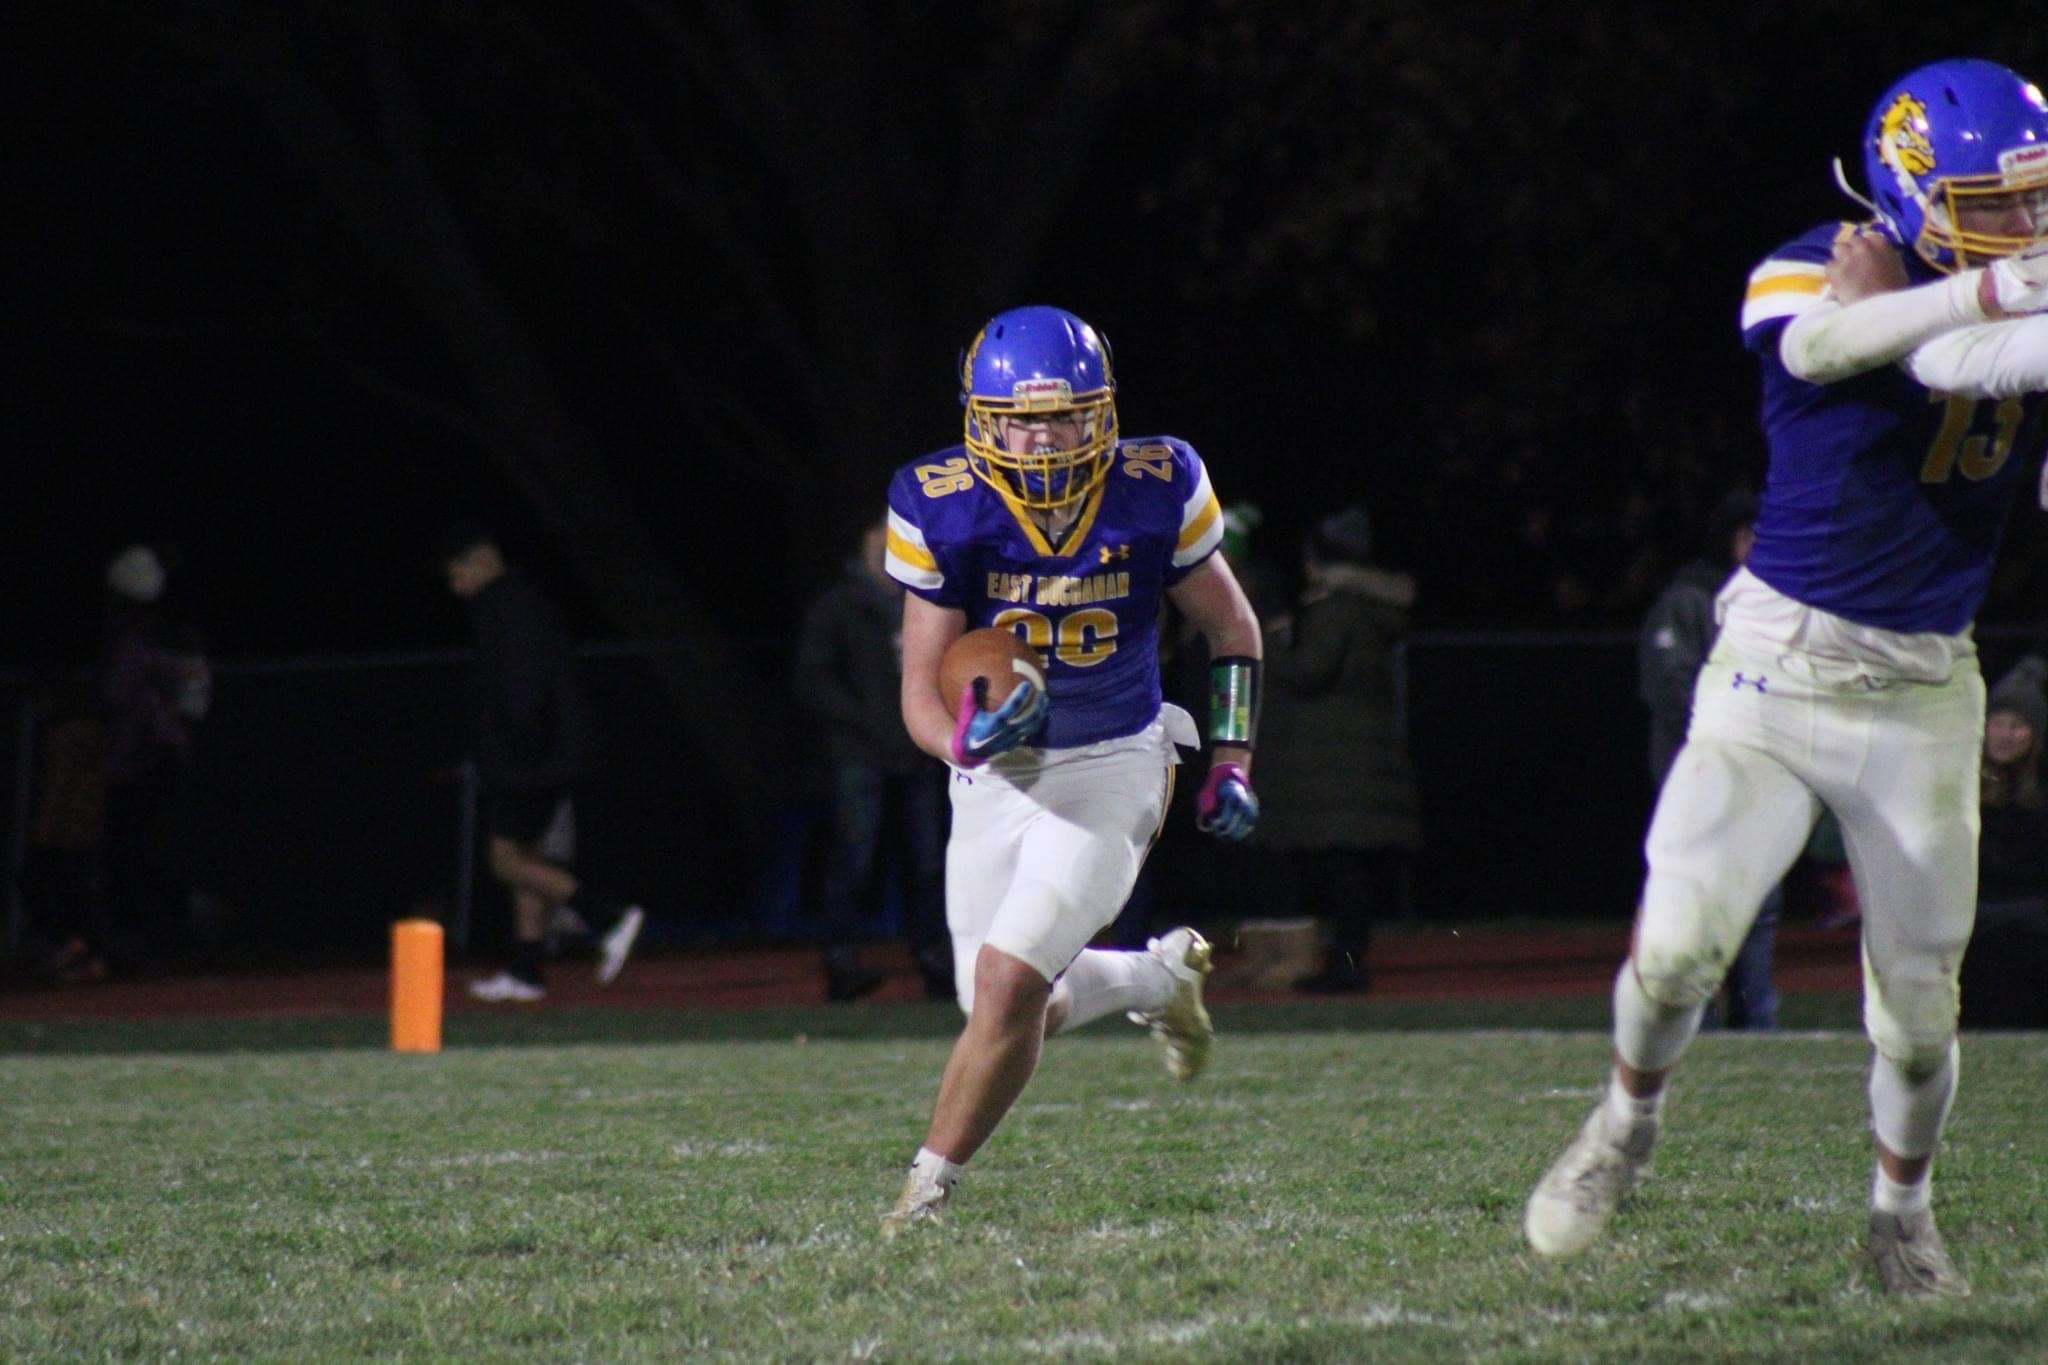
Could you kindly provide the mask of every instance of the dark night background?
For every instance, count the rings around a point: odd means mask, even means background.
[[[5,539],[7,663],[85,660],[95,644],[98,567],[123,542],[155,536],[184,548],[192,600],[220,657],[457,643],[462,621],[422,565],[435,530],[462,510],[495,518],[593,636],[777,632],[837,560],[895,462],[958,438],[952,360],[984,315],[1023,300],[1060,302],[1103,326],[1118,349],[1126,430],[1181,433],[1206,453],[1224,496],[1264,503],[1284,538],[1309,510],[1361,496],[1379,512],[1386,553],[1421,577],[1423,623],[1630,625],[1723,483],[1759,472],[1751,369],[1732,322],[1746,269],[1780,239],[1849,208],[1829,183],[1828,158],[1852,156],[1873,94],[1910,64],[1965,51],[2040,71],[2048,38],[2021,6],[1955,3],[1934,32],[1879,19],[1863,4],[1557,7],[1545,4],[752,5],[637,0],[601,7],[518,4],[65,7],[25,45],[30,138],[16,177],[14,435],[18,529]],[[2032,516],[2019,514],[1990,620],[2035,617]]]
[[[736,788],[758,784],[789,627],[874,514],[893,466],[960,437],[954,359],[985,316],[1021,302],[1055,302],[1097,323],[1115,344],[1124,430],[1180,434],[1204,453],[1223,498],[1262,504],[1269,550],[1285,560],[1309,516],[1358,498],[1373,508],[1384,558],[1418,577],[1420,628],[1585,632],[1604,655],[1418,656],[1417,750],[1439,866],[1476,865],[1471,842],[1514,824],[1523,776],[1575,793],[1621,781],[1629,797],[1554,803],[1604,825],[1544,833],[1549,857],[1613,865],[1588,901],[1625,908],[1641,784],[1629,658],[1617,640],[1686,557],[1721,490],[1761,476],[1753,365],[1735,335],[1744,276],[1762,254],[1821,220],[1858,215],[1828,174],[1838,154],[1861,182],[1859,139],[1871,101],[1906,68],[1957,54],[2048,72],[2048,30],[2033,7],[1961,0],[1920,24],[1863,3],[1560,6],[1548,3],[766,3],[629,0],[603,5],[355,1],[275,6],[147,3],[45,7],[17,41],[25,135],[13,170],[11,492],[0,666],[78,665],[96,650],[105,559],[138,538],[179,546],[183,595],[217,660],[447,648],[466,641],[463,617],[428,564],[437,533],[458,514],[491,520],[592,641],[662,641],[650,663],[593,680],[618,762],[614,849],[682,837],[641,812],[684,808],[684,763],[641,774],[683,727]],[[348,808],[380,807],[450,747],[448,701],[413,703],[388,680],[224,691],[209,741],[223,847],[316,848]],[[2048,581],[2040,514],[2018,508],[1984,620],[2031,630]],[[337,735],[384,734],[347,762],[293,755],[276,738],[308,715]],[[272,794],[312,770],[333,774],[322,811]],[[279,877],[361,875],[347,849]],[[758,810],[729,860],[773,837]],[[1492,724],[1512,686],[1519,729]],[[1557,768],[1596,750],[1606,770]],[[391,898],[366,887],[370,925]]]

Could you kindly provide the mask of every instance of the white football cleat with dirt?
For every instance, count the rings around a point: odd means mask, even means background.
[[[916,1225],[941,1223],[943,1209],[950,1195],[951,1186],[928,1182],[914,1170],[907,1178],[895,1204],[881,1221],[880,1234],[884,1240],[893,1240]]]
[[[1531,1248],[1546,1258],[1578,1255],[1599,1237],[1623,1198],[1634,1187],[1646,1167],[1660,1127],[1656,1119],[1627,1124],[1613,1118],[1603,1103],[1595,1108],[1572,1143],[1546,1172],[1528,1200],[1524,1231]]]
[[[1866,1251],[1887,1293],[1904,1298],[1968,1297],[1972,1287],[1948,1256],[1931,1207],[1907,1215],[1871,1212]]]
[[[1173,995],[1157,1012],[1131,1012],[1130,1018],[1149,1027],[1153,1037],[1163,1045],[1165,1067],[1174,1079],[1185,1082],[1196,1078],[1208,1065],[1215,1031],[1202,1001],[1204,983],[1214,963],[1211,943],[1190,927],[1180,927],[1148,942],[1147,949],[1165,968],[1174,980]]]

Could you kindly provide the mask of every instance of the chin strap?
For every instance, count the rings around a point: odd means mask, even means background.
[[[1212,660],[1209,670],[1209,697],[1207,737],[1212,745],[1226,745],[1249,750],[1253,749],[1258,719],[1261,661],[1247,656],[1223,656]]]

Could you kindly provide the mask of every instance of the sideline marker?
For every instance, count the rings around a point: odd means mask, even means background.
[[[400,1052],[439,1052],[442,1040],[443,928],[436,920],[409,919],[393,922],[391,950],[391,1047]]]

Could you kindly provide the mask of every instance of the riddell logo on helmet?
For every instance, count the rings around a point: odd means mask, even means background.
[[[1068,380],[1060,378],[1034,378],[1017,381],[1013,387],[1013,400],[1035,408],[1072,406],[1072,389]]]
[[[2048,171],[2048,142],[2013,148],[2000,154],[1999,165],[2002,176],[2009,177],[2016,175],[2037,175]]]

